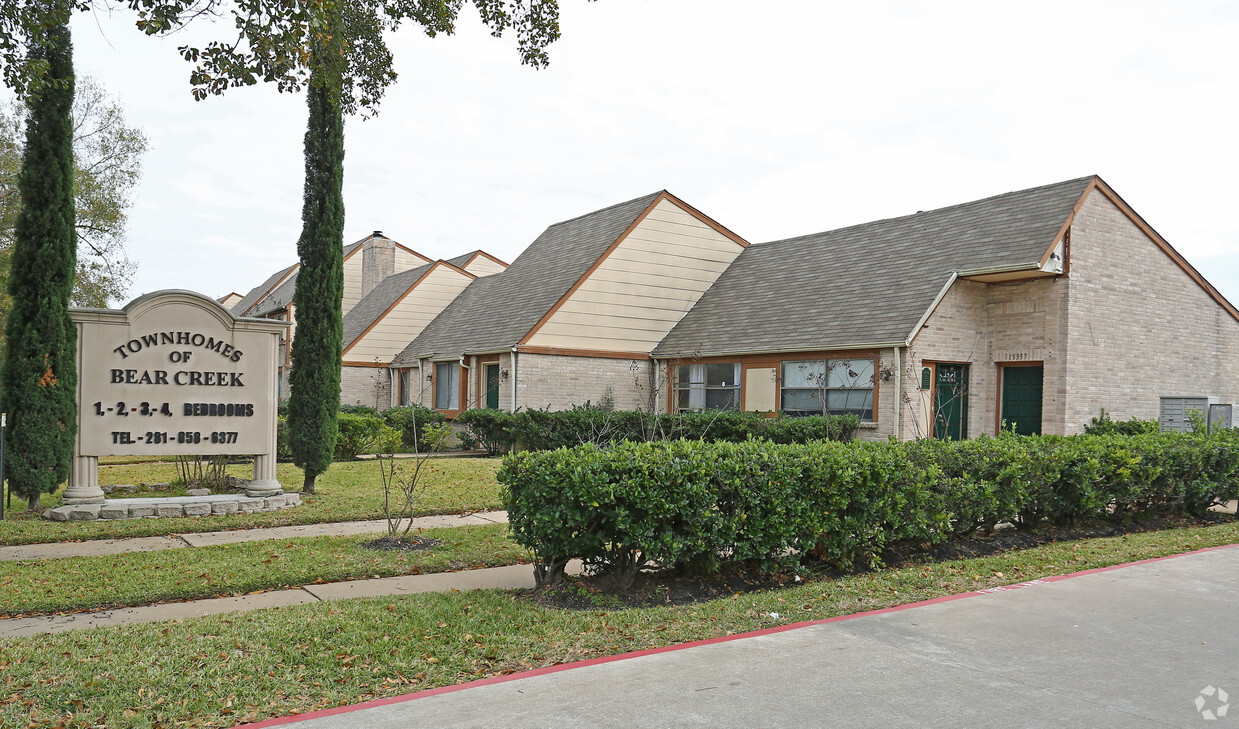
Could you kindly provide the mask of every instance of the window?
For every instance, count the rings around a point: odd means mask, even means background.
[[[853,358],[795,361],[783,361],[780,393],[781,411],[791,415],[855,414],[863,421],[873,422],[874,360],[870,358]]]
[[[676,407],[679,412],[695,412],[710,409],[738,409],[740,404],[740,393],[739,380],[741,368],[740,363],[707,363],[703,364],[680,365],[676,367],[675,389]]]
[[[458,362],[436,363],[434,378],[434,408],[441,410],[459,410],[460,381],[459,376],[460,372]]]
[[[401,406],[410,406],[411,376],[411,370],[407,369],[399,370],[399,387],[398,404]]]

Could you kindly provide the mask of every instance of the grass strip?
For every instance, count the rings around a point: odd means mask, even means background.
[[[443,541],[432,549],[406,552],[368,550],[360,545],[381,535],[374,534],[343,537],[311,537],[115,555],[0,563],[0,618],[22,615],[117,608],[164,602],[232,596],[317,583],[438,572],[516,564],[528,559],[528,551],[508,539],[505,524],[431,529],[416,534]]]
[[[204,618],[191,621],[105,629],[0,641],[0,716],[3,726],[128,727],[175,726],[218,727],[363,701],[571,661],[734,634],[792,622],[814,620],[1239,541],[1239,523],[1054,544],[982,558],[907,566],[764,593],[746,594],[697,605],[598,612],[570,612],[542,608],[511,592],[481,591],[342,601]]]
[[[103,521],[50,522],[27,510],[16,499],[0,525],[0,544],[8,545],[121,538],[238,529],[379,519],[383,518],[381,477],[376,462],[355,461],[335,463],[317,480],[315,496],[306,497],[302,506],[275,512],[197,517]],[[416,510],[416,515],[443,514],[501,508],[500,486],[494,476],[501,464],[500,459],[472,458],[441,458],[428,465],[422,472],[429,485]],[[107,484],[130,484],[168,482],[176,477],[175,465],[167,463],[129,463],[100,467],[100,482]],[[303,472],[291,464],[278,464],[277,477],[287,491],[298,490],[303,482]],[[252,476],[252,466],[229,466],[230,474],[247,478]],[[60,493],[44,496],[44,507],[58,505]]]

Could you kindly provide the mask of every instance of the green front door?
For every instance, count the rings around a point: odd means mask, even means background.
[[[1042,413],[1043,366],[1030,366],[1010,367],[1002,367],[1001,419],[1004,429],[1014,427],[1015,432],[1022,435],[1036,435],[1041,433]]]
[[[938,364],[936,370],[934,405],[934,436],[939,439],[948,440],[959,440],[967,438],[967,399],[968,365]]]
[[[486,387],[485,398],[485,407],[489,409],[499,409],[499,390],[500,368],[498,363],[486,363],[483,368],[483,379]]]

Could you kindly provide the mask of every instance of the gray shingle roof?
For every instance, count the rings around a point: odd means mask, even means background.
[[[482,252],[480,249],[478,249],[450,259],[446,259],[446,262],[451,264],[459,268],[463,268],[474,256]]]
[[[294,264],[276,272],[266,279],[263,283],[251,290],[233,307],[232,311],[240,316],[247,315],[248,311],[261,301],[278,281],[299,264]]]
[[[261,284],[250,291],[231,310],[239,316],[257,316],[281,309],[291,302],[295,287],[296,273],[274,290],[270,290],[287,272],[300,268],[298,262],[273,274]],[[343,256],[347,257],[362,245],[361,241],[344,246]]]
[[[746,249],[655,348],[654,355],[679,356],[836,347],[905,341],[955,271],[1039,262],[1093,177],[1087,177],[920,213],[785,240],[753,245]]]
[[[343,318],[343,346],[347,349],[425,274],[435,264],[431,263],[394,274],[384,279],[355,305]]]
[[[292,301],[299,272],[299,266],[288,278],[265,297],[264,296],[248,315],[252,316],[259,316],[286,308]]]
[[[392,363],[402,365],[412,364],[418,356],[426,354],[449,355],[510,348],[516,345],[622,234],[660,195],[661,191],[551,225],[503,272],[474,280]]]

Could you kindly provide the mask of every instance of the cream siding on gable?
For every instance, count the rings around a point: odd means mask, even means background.
[[[342,312],[346,314],[360,301],[363,279],[364,244],[357,248],[351,256],[344,261],[343,272],[344,284],[342,300]],[[395,260],[393,273],[397,273],[426,265],[431,260],[416,253],[407,250],[397,245],[395,249]]]
[[[743,250],[741,246],[665,198],[645,217],[525,344],[536,346],[628,352],[649,352]]]
[[[362,268],[363,254],[360,246],[343,264],[343,282],[342,313],[346,315],[361,298],[362,278]]]
[[[402,299],[350,348],[343,355],[344,360],[370,362],[377,357],[381,363],[387,363],[416,337],[431,319],[438,315],[468,284],[472,279],[443,264],[435,267]]]
[[[397,273],[425,265],[432,260],[397,245],[395,249],[395,263],[394,272]]]
[[[481,255],[477,255],[463,268],[468,272],[478,277],[490,275],[498,273],[504,270],[504,266],[485,256]]]

